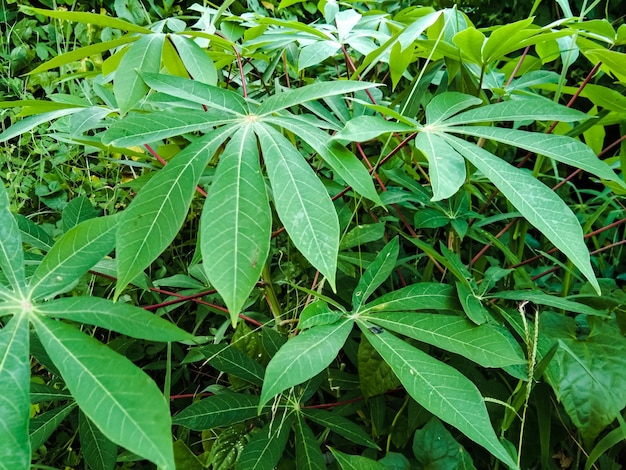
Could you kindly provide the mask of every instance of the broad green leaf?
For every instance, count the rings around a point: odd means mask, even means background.
[[[285,418],[279,416],[270,421],[261,431],[254,435],[250,441],[244,448],[237,460],[236,470],[273,470],[283,454],[290,434],[290,423],[291,419],[287,418],[285,423]]]
[[[444,121],[444,125],[459,124],[465,124],[482,122],[503,121],[521,121],[526,120],[539,121],[543,120],[552,121],[571,122],[587,120],[590,116],[580,111],[566,107],[547,99],[541,98],[526,98],[506,101],[472,109],[456,115]]]
[[[151,88],[162,93],[182,99],[198,103],[200,105],[204,105],[211,109],[223,112],[229,115],[244,115],[248,114],[248,105],[245,99],[235,92],[188,79],[169,75],[142,72],[141,76],[146,84]]]
[[[29,391],[30,373],[29,350],[29,334],[28,320],[26,314],[12,317],[0,331],[0,437],[0,470],[26,470],[30,468],[31,452],[29,437],[29,422],[30,402]]]
[[[29,131],[41,124],[69,115],[70,115],[78,112],[85,108],[79,107],[68,107],[66,108],[30,116],[20,120],[8,128],[4,131],[0,133],[0,143],[16,137]]]
[[[389,366],[376,351],[368,340],[363,337],[359,344],[357,358],[357,362],[361,392],[366,399],[378,395],[383,394],[398,387],[400,382]]]
[[[205,50],[200,47],[196,42],[183,36],[177,35],[169,35],[168,37],[173,43],[181,59],[191,78],[196,81],[209,85],[217,86],[217,71],[213,62]]]
[[[455,427],[469,438],[489,451],[497,458],[512,468],[518,467],[499,441],[494,431],[482,397],[476,386],[457,370],[443,363],[385,331],[375,334],[371,333],[364,325],[359,324],[363,332],[374,347],[390,366],[403,384],[409,394],[421,405],[436,416]]]
[[[62,214],[63,231],[67,231],[76,226],[83,221],[97,217],[97,213],[90,201],[86,196],[82,195],[71,200],[64,208]]]
[[[259,406],[263,406],[276,395],[293,386],[300,384],[313,377],[322,371],[333,361],[344,344],[352,328],[353,321],[346,319],[335,324],[315,327],[301,333],[287,342],[270,361],[267,367]]]
[[[358,312],[361,307],[373,293],[391,274],[398,258],[399,246],[398,237],[394,237],[379,253],[361,277],[352,295],[352,301],[353,311]]]
[[[263,382],[264,370],[262,366],[235,347],[215,344],[210,344],[197,349],[207,360],[205,361],[219,371],[232,375],[258,386],[262,386]]]
[[[328,40],[324,41],[319,41],[300,48],[298,62],[298,72],[309,67],[319,65],[325,60],[334,55],[340,50],[341,44],[333,40]]]
[[[116,288],[116,297],[139,274],[171,243],[183,224],[197,184],[210,158],[233,130],[231,127],[217,129],[196,141],[175,156],[168,164],[149,180],[122,214],[117,235],[117,258],[118,280]]]
[[[258,396],[227,392],[210,396],[194,403],[182,411],[174,417],[173,423],[179,425],[198,431],[212,429],[218,427],[230,426],[243,421],[254,418],[258,415],[259,403]],[[262,411],[268,411],[267,408]]]
[[[46,252],[50,250],[54,243],[54,239],[42,228],[29,219],[19,214],[15,217],[20,230],[23,242]]]
[[[575,215],[571,210],[552,190],[523,170],[517,169],[501,159],[477,146],[455,137],[447,135],[445,137],[451,145],[485,175],[504,195],[517,210],[525,217],[527,221],[541,232],[560,250],[567,256],[589,281],[599,294],[600,288],[590,262],[590,256],[584,241],[581,227]]]
[[[558,161],[584,170],[601,178],[625,184],[604,161],[600,160],[590,148],[581,142],[566,136],[548,134],[493,127],[471,126],[448,127],[448,132],[470,135],[498,141],[540,154],[554,159]]]
[[[519,346],[514,343],[498,329],[488,324],[476,326],[463,317],[440,314],[430,314],[410,312],[382,312],[360,317],[374,324],[417,340],[460,355],[477,363],[484,367],[498,368],[527,362]]]
[[[114,470],[117,456],[117,445],[106,438],[98,428],[81,412],[79,415],[78,429],[81,448],[81,453],[87,465],[93,470]]]
[[[274,113],[281,110],[310,101],[321,99],[332,96],[341,95],[371,88],[378,86],[377,84],[359,81],[336,81],[334,82],[320,82],[272,95],[264,101],[258,109],[255,114],[259,116]]]
[[[484,34],[473,27],[469,27],[457,33],[453,38],[454,44],[458,46],[465,59],[466,59],[478,65],[483,65],[483,56],[482,51],[486,38]]]
[[[345,127],[332,138],[340,142],[363,142],[374,139],[383,134],[397,132],[412,132],[417,131],[415,127],[403,123],[385,120],[384,118],[377,116],[359,116],[347,122]]]
[[[481,99],[473,96],[455,92],[445,92],[434,97],[428,104],[426,108],[426,117],[428,125],[434,125],[449,118],[454,115],[470,107],[479,105],[483,103]]]
[[[29,426],[30,442],[32,449],[39,449],[59,426],[72,410],[76,407],[76,403],[70,402],[36,416],[30,420]]]
[[[99,261],[112,251],[115,245],[115,233],[119,219],[116,214],[87,220],[74,227],[64,234],[53,246],[44,258],[31,278],[29,284],[31,299],[43,298],[66,291],[91,268]]]
[[[334,206],[324,186],[303,157],[291,144],[287,139],[272,128],[264,125],[255,125],[255,131],[258,136],[272,189],[275,206],[279,217],[296,247],[314,267],[324,275],[334,290],[339,242],[339,224]]]
[[[125,114],[142,100],[150,89],[144,82],[140,76],[138,71],[149,72],[158,72],[161,64],[161,55],[165,34],[154,33],[154,34],[145,35],[129,46],[127,51],[123,56],[115,72],[113,90],[121,113]]]
[[[378,447],[369,435],[365,432],[364,428],[356,424],[350,420],[338,414],[321,409],[307,408],[303,408],[302,413],[305,417],[318,424],[327,428],[348,440],[357,444],[378,450]]]
[[[623,65],[626,60],[626,53],[604,49],[598,48],[600,49],[582,50],[583,54],[594,64],[601,63],[601,69],[607,72],[618,79],[621,82],[626,82],[626,72]]]
[[[482,48],[482,56],[485,64],[489,63],[507,54],[513,50],[519,49],[520,42],[541,32],[541,29],[525,29],[533,23],[533,18],[528,18],[518,21],[496,26],[492,31],[489,37],[484,44]]]
[[[18,292],[22,291],[25,286],[25,279],[24,258],[21,234],[16,220],[10,210],[10,204],[3,180],[0,178],[0,270],[7,279],[12,288]]]
[[[372,177],[355,155],[342,145],[330,139],[327,133],[300,120],[289,117],[276,116],[264,119],[265,122],[276,124],[294,133],[315,150],[334,172],[358,193],[377,204],[383,205],[372,181]]]
[[[222,154],[203,209],[200,225],[200,235],[202,256],[205,261],[203,265],[209,281],[217,290],[228,308],[234,326],[242,308],[257,283],[269,253],[272,219],[264,178],[261,173],[257,143],[251,126],[244,126],[231,139]]]
[[[346,454],[330,447],[328,448],[331,452],[339,464],[342,470],[386,470],[386,467],[376,461],[366,457],[362,456]]]
[[[456,286],[459,299],[465,313],[470,320],[477,325],[483,324],[490,316],[486,308],[482,305],[481,301],[475,294],[469,286],[462,282],[456,281]]]
[[[584,338],[578,337],[577,331],[580,326],[574,319],[550,312],[541,313],[540,334],[552,342],[557,341],[559,346],[546,371],[545,376],[574,424],[585,439],[593,440],[619,415],[626,405],[626,357],[623,352],[626,348],[626,340],[617,327],[599,318],[589,317],[589,334]]]
[[[125,357],[118,354],[89,336],[66,324],[43,317],[33,316],[32,320],[40,340],[53,362],[57,366],[74,398],[87,417],[92,420],[107,438],[136,454],[153,462],[165,469],[174,470],[174,464],[171,435],[171,422],[168,402],[150,378]]]
[[[198,456],[187,446],[184,440],[178,439],[173,443],[174,451],[174,455],[176,467],[177,469],[194,470],[203,470],[206,468],[200,460]],[[200,455],[204,459],[206,455]],[[214,465],[218,462],[212,462]]]
[[[409,66],[415,59],[414,53],[417,46],[411,43],[407,49],[403,50],[401,43],[395,43],[390,50],[389,61],[389,70],[392,81],[392,90],[394,90]]]
[[[303,309],[299,317],[298,328],[302,330],[316,326],[324,325],[328,325],[338,322],[342,317],[342,312],[331,310],[326,302],[322,300],[318,300],[311,303]]]
[[[416,431],[413,440],[412,450],[418,461],[424,468],[443,469],[475,470],[471,457],[460,443],[455,440],[451,434],[436,417],[432,417],[424,427]]]
[[[56,318],[68,319],[80,323],[96,326],[121,333],[131,337],[145,339],[151,341],[167,342],[180,341],[193,341],[194,336],[188,333],[166,320],[150,312],[136,306],[119,302],[113,302],[107,299],[96,297],[69,297],[57,299],[37,305],[36,309],[37,313]]]
[[[605,317],[607,316],[607,312],[593,308],[587,305],[561,297],[550,295],[540,291],[516,290],[518,291],[503,291],[488,295],[489,298],[523,301],[529,301],[539,305],[544,305],[565,310],[568,312],[579,313],[587,315]]]
[[[120,19],[103,14],[99,14],[84,12],[77,12],[58,9],[59,10],[52,10],[35,8],[28,6],[21,6],[22,10],[28,13],[32,12],[44,16],[73,22],[77,22],[111,28],[120,30],[145,34],[149,34],[153,32],[148,29]]]
[[[410,285],[396,290],[384,295],[365,305],[361,313],[369,312],[390,311],[407,311],[428,309],[439,310],[458,310],[460,307],[454,288],[448,284],[440,283],[429,283],[424,282]]]
[[[428,157],[429,171],[433,193],[431,201],[437,201],[448,198],[454,195],[464,183],[466,176],[465,161],[461,155],[457,152],[440,136],[431,132],[420,132],[415,139],[415,146],[423,152]]]
[[[102,138],[103,143],[120,147],[126,147],[137,146],[192,132],[201,131],[207,132],[217,126],[231,122],[233,118],[218,110],[203,111],[199,110],[183,110],[177,109],[170,112],[138,113],[129,113],[126,117],[110,126],[104,134]]]
[[[380,222],[378,223],[361,225],[357,225],[343,236],[340,243],[340,250],[345,250],[366,244],[372,242],[382,240],[385,232],[385,222]]]
[[[321,451],[314,434],[299,412],[296,416],[294,426],[296,457],[296,468],[315,470],[324,470],[327,468],[324,457]]]
[[[120,38],[90,45],[84,47],[76,48],[52,58],[29,72],[28,75],[32,75],[47,71],[51,69],[63,66],[100,53],[115,49],[126,44],[137,40],[141,37],[137,35],[125,35]],[[114,19],[110,17],[108,19]]]

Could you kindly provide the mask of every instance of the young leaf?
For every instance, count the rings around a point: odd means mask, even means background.
[[[153,33],[144,36],[129,46],[127,51],[122,58],[115,73],[113,88],[114,93],[121,113],[124,114],[134,107],[146,95],[149,90],[148,86],[144,83],[137,71],[150,72],[158,72],[161,64],[161,55],[165,34]]]
[[[275,396],[290,387],[300,384],[313,377],[325,369],[336,357],[339,351],[344,344],[352,328],[353,321],[345,319],[335,324],[315,327],[305,331],[287,342],[270,361],[267,367],[259,406],[263,406]]]
[[[144,186],[121,216],[120,224],[117,234],[117,258],[118,280],[116,288],[116,296],[162,252],[172,241],[180,229],[185,218],[198,181],[208,161],[233,130],[230,126],[213,131],[191,144],[178,154]]]
[[[446,140],[460,153],[485,175],[505,196],[516,209],[535,227],[541,232],[560,250],[567,256],[589,281],[599,294],[599,285],[590,262],[590,255],[584,242],[582,230],[577,218],[568,206],[553,191],[526,172],[516,168],[492,154],[475,145],[453,136],[445,135]]]
[[[296,468],[316,470],[323,470],[327,469],[324,458],[314,434],[303,418],[301,414],[297,414],[294,427],[296,456]]]
[[[18,292],[22,291],[25,286],[25,279],[24,258],[21,234],[17,223],[10,210],[10,204],[3,180],[0,180],[0,270],[4,275],[13,289]]]
[[[384,295],[365,305],[361,313],[370,312],[391,311],[436,310],[458,310],[460,306],[453,287],[447,284],[439,283],[429,283],[424,282],[410,285],[396,290]]]
[[[260,275],[269,253],[272,219],[265,183],[261,171],[256,139],[250,126],[245,126],[233,136],[222,154],[202,212],[201,221],[201,248],[206,274],[210,282],[218,291],[229,310],[233,325],[235,325],[242,308],[259,279]]]
[[[465,313],[470,320],[477,325],[483,324],[489,317],[489,313],[482,304],[479,298],[478,299],[470,287],[460,281],[456,281],[456,286],[459,299]]]
[[[388,468],[380,463],[367,457],[355,455],[346,454],[330,447],[328,447],[331,452],[339,464],[342,470],[385,470]]]
[[[338,434],[352,442],[364,446],[375,449],[379,448],[369,435],[365,432],[363,428],[346,418],[338,414],[320,409],[308,408],[302,408],[302,414],[312,421]]]
[[[236,468],[238,470],[273,470],[283,454],[285,449],[290,432],[290,423],[291,419],[287,418],[285,423],[284,419],[276,418],[268,423],[261,431],[253,436],[249,443],[245,447],[238,458]]]
[[[496,328],[489,325],[476,326],[459,316],[406,312],[381,312],[374,315],[361,316],[362,319],[390,330],[437,347],[463,356],[485,367],[504,367],[527,362],[520,348]]]
[[[437,201],[448,198],[454,195],[464,183],[466,176],[465,161],[461,155],[457,152],[440,136],[431,132],[420,132],[415,139],[415,146],[419,149],[427,156],[429,165],[429,175],[431,179],[433,194],[431,201]]]
[[[44,258],[31,278],[29,287],[32,299],[43,298],[66,291],[91,268],[115,247],[115,231],[117,227],[118,219],[116,215],[102,217],[86,220],[68,231],[56,242]]]
[[[353,309],[356,313],[363,304],[371,295],[391,274],[395,266],[398,255],[399,247],[398,237],[395,237],[382,249],[361,277],[353,293],[352,300]]]
[[[410,395],[421,405],[436,416],[455,427],[469,438],[483,447],[504,463],[513,468],[517,468],[516,464],[499,441],[494,431],[482,397],[476,386],[457,370],[443,363],[385,331],[375,334],[371,333],[365,325],[358,323],[363,332],[374,347],[390,366],[403,384]]]
[[[98,428],[80,411],[79,416],[78,430],[81,448],[81,452],[87,465],[94,470],[114,470],[117,454],[117,445],[106,438]]]
[[[50,317],[67,319],[81,323],[96,326],[121,333],[128,336],[153,341],[165,342],[182,341],[193,341],[194,336],[160,317],[139,307],[96,297],[66,297],[39,304],[36,308],[37,312]]]
[[[179,425],[198,431],[212,429],[218,427],[230,426],[237,423],[256,417],[258,415],[259,403],[258,396],[228,392],[210,396],[194,403],[182,411],[174,417],[173,423]],[[262,411],[269,411],[268,407]]]
[[[307,260],[327,278],[330,284],[334,289],[339,242],[339,224],[335,209],[326,189],[302,156],[291,144],[288,140],[272,128],[263,124],[255,125],[255,131],[259,139],[273,192],[276,210],[281,221],[284,225],[294,244]]]
[[[37,316],[31,316],[40,340],[49,356],[60,371],[69,389],[81,409],[110,440],[168,470],[174,470],[174,462],[171,437],[171,421],[168,403],[150,378],[125,357],[118,354],[89,336],[64,323]]]
[[[29,336],[28,319],[26,315],[17,315],[7,322],[0,332],[0,437],[0,470],[26,470],[30,468],[31,452],[29,437],[29,421],[30,403],[29,390],[30,374],[29,351]]]

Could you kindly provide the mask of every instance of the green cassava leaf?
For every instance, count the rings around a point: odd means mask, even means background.
[[[30,399],[31,403],[40,403],[46,401],[53,401],[66,400],[71,399],[71,394],[66,390],[62,390],[46,385],[34,382],[30,382]]]
[[[429,310],[458,310],[460,307],[454,288],[449,285],[441,283],[429,283],[425,282],[410,285],[396,290],[382,296],[373,301],[366,304],[362,310],[361,314],[374,312],[387,311],[398,311]]]
[[[353,320],[345,319],[334,324],[314,327],[303,332],[288,341],[276,354],[270,361],[267,367],[259,406],[263,406],[272,398],[290,387],[300,384],[313,377],[325,369],[336,357],[339,351],[344,344],[352,328]]]
[[[302,408],[302,414],[307,418],[316,423],[329,429],[354,443],[374,449],[379,448],[369,435],[365,432],[363,428],[346,418],[338,414],[321,409],[307,408]]]
[[[206,362],[219,371],[230,374],[258,386],[262,386],[264,373],[264,368],[258,363],[238,349],[234,347],[215,344],[210,344],[197,349],[197,351],[207,358]]]
[[[479,105],[483,103],[481,99],[474,96],[456,92],[446,92],[436,96],[430,101],[426,107],[426,120],[429,125],[435,125],[470,107]]]
[[[19,121],[0,133],[0,143],[16,137],[29,131],[41,124],[82,111],[85,108],[68,105],[62,109],[47,112],[27,117]]]
[[[135,106],[145,97],[149,89],[140,76],[138,71],[149,72],[159,72],[161,61],[161,55],[165,34],[154,33],[143,36],[135,42],[128,46],[128,49],[122,58],[115,72],[113,90],[119,107],[122,114],[126,113]]]
[[[605,162],[597,158],[592,150],[581,142],[569,137],[564,136],[493,127],[471,126],[448,127],[448,132],[470,135],[498,141],[546,156],[561,162],[586,171],[601,178],[623,184],[623,182]]]
[[[245,99],[235,92],[206,84],[185,78],[162,74],[141,72],[141,76],[147,86],[155,90],[174,97],[204,105],[211,109],[230,115],[244,115],[248,114],[248,105]]]
[[[320,82],[272,95],[264,101],[258,109],[255,114],[259,116],[276,112],[305,102],[324,98],[337,95],[342,95],[349,93],[376,87],[378,85],[371,83],[359,81],[336,81],[334,82]]]
[[[318,444],[315,436],[311,429],[303,418],[301,414],[297,414],[295,419],[294,428],[296,456],[296,468],[315,470],[325,470],[327,467],[322,453]]]
[[[41,9],[28,6],[21,6],[22,10],[28,13],[34,13],[48,17],[74,22],[77,22],[111,28],[120,30],[145,34],[151,34],[151,30],[120,19],[103,14],[98,14],[86,12],[78,12],[63,10],[57,10]]]
[[[56,318],[68,319],[77,322],[96,326],[121,333],[128,336],[153,341],[169,342],[178,341],[192,341],[195,337],[160,317],[144,309],[131,305],[96,297],[68,297],[53,300],[36,306],[37,313]]]
[[[431,180],[433,195],[430,201],[437,201],[448,198],[454,195],[460,188],[464,184],[466,176],[465,161],[462,156],[447,143],[444,138],[434,133],[428,132],[420,132],[415,139],[415,146],[427,156],[428,160],[429,175]]]
[[[333,40],[328,40],[324,41],[320,41],[301,47],[298,60],[298,70],[299,72],[308,67],[317,65],[336,54],[341,49],[341,44]]]
[[[168,37],[173,43],[179,56],[191,78],[196,81],[209,85],[217,86],[217,71],[213,62],[205,50],[200,47],[196,42],[186,37],[178,35],[169,35]]]
[[[403,384],[410,395],[421,405],[436,416],[455,427],[469,438],[485,448],[501,461],[513,468],[518,468],[515,462],[499,441],[494,431],[482,397],[475,385],[455,369],[443,363],[385,331],[373,334],[364,324],[358,323],[363,332],[374,347],[390,366]]]
[[[81,447],[81,452],[87,464],[93,470],[114,470],[117,456],[117,445],[104,436],[97,426],[86,417],[84,413],[80,412],[78,428]]]
[[[182,411],[174,417],[173,423],[179,425],[198,431],[212,429],[218,427],[230,426],[237,423],[256,417],[258,415],[259,403],[258,396],[228,392],[224,392],[219,394],[210,396],[194,403]],[[270,408],[266,408],[262,411],[266,412]]]
[[[29,429],[31,448],[36,449],[42,446],[68,415],[76,406],[76,402],[69,402],[46,412],[36,416],[30,420]]]
[[[29,391],[30,373],[29,350],[29,333],[28,320],[26,315],[17,315],[7,322],[0,332],[0,437],[0,470],[26,470],[30,468],[31,452],[29,437],[29,422],[30,402]]]
[[[345,127],[332,138],[340,142],[362,142],[374,139],[383,134],[395,132],[415,132],[417,128],[400,122],[388,121],[381,117],[377,116],[358,116],[347,122]]]
[[[437,418],[433,417],[424,427],[416,431],[414,436],[412,449],[417,459],[425,468],[440,469],[448,468],[462,470],[475,470],[471,457],[460,443],[456,441],[450,433]]]
[[[322,300],[317,300],[306,306],[301,312],[299,317],[298,328],[302,330],[316,326],[323,325],[328,325],[338,322],[342,317],[342,312],[331,310],[326,302]]]
[[[307,260],[327,278],[330,284],[334,289],[339,242],[339,224],[335,209],[326,189],[297,149],[284,137],[271,127],[257,123],[254,130],[258,136],[272,189],[276,210],[281,221],[284,225],[294,244]]]
[[[459,281],[455,282],[460,302],[467,317],[475,324],[480,325],[484,323],[489,318],[489,314],[485,307],[482,304],[480,299],[476,295],[471,288],[464,283]]]
[[[198,181],[208,161],[223,142],[234,130],[229,127],[224,127],[209,133],[187,147],[173,158],[167,165],[148,181],[129,206],[122,214],[117,235],[117,261],[118,279],[116,289],[116,296],[162,252],[171,242],[178,232],[185,218]]]
[[[503,291],[488,295],[487,297],[490,298],[532,302],[538,305],[544,305],[565,310],[568,312],[579,313],[587,315],[606,317],[607,311],[598,310],[590,306],[561,297],[550,295],[540,291],[517,290],[515,291]]]
[[[174,470],[174,462],[171,437],[171,421],[168,403],[153,381],[148,376],[125,357],[118,354],[89,336],[64,323],[37,316],[32,316],[37,334],[46,351],[61,373],[70,391],[83,412],[102,432],[108,439],[168,470]]]
[[[3,180],[0,180],[0,270],[7,279],[14,290],[20,292],[24,290],[25,286],[25,280],[24,257],[22,243],[22,237],[16,220],[10,211],[10,204]]]
[[[380,463],[367,457],[355,455],[346,454],[330,447],[328,447],[331,452],[339,464],[342,470],[386,470],[387,467]]]
[[[527,221],[541,232],[560,250],[567,256],[589,281],[599,294],[600,288],[590,262],[590,256],[583,239],[582,229],[575,215],[571,210],[552,190],[523,170],[517,169],[501,159],[477,146],[450,135],[445,135],[446,140],[461,154],[485,175],[505,196],[516,209],[525,217]]]
[[[400,382],[388,365],[371,345],[366,338],[362,338],[359,344],[357,358],[357,362],[361,392],[366,399],[376,395],[382,394],[399,386]]]
[[[285,423],[283,419],[277,418],[268,423],[261,431],[254,435],[250,441],[245,447],[237,460],[236,469],[241,470],[273,470],[283,454],[285,449],[290,432],[290,423],[291,419],[287,418]]]
[[[504,367],[515,364],[525,363],[526,360],[520,348],[506,337],[500,330],[487,324],[476,326],[463,317],[440,314],[432,314],[408,312],[381,312],[374,315],[363,316],[359,317],[387,329],[460,355],[469,359],[485,367]]]
[[[269,253],[272,218],[264,180],[261,172],[257,143],[251,126],[244,126],[232,138],[221,155],[215,176],[208,192],[201,219],[201,247],[203,259],[209,261],[202,264],[210,282],[217,290],[228,307],[233,325],[237,323],[238,315],[259,279],[260,275]]]
[[[48,297],[69,290],[80,277],[81,277],[99,261],[112,251],[115,245],[115,233],[119,218],[115,214],[86,220],[66,232],[53,246],[44,258],[31,278],[29,285],[31,298],[35,299]]]
[[[353,309],[356,313],[379,286],[390,276],[398,258],[399,246],[398,237],[395,237],[382,249],[361,277],[353,293],[352,300]]]
[[[90,219],[97,217],[97,212],[87,197],[82,195],[71,200],[64,208],[62,214],[62,221],[64,230],[67,231],[84,221]]]

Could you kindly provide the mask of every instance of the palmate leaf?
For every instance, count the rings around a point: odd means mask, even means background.
[[[32,320],[40,340],[52,360],[59,370],[73,396],[83,412],[94,422],[106,437],[134,453],[151,461],[165,469],[175,470],[171,437],[171,421],[168,403],[153,381],[142,371],[127,359],[91,337],[64,323],[33,315]]]
[[[385,331],[374,334],[370,332],[366,325],[359,322],[360,328],[374,347],[390,366],[403,384],[409,394],[421,405],[436,416],[455,427],[469,438],[483,447],[504,463],[513,468],[517,468],[516,464],[499,441],[494,431],[482,397],[476,386],[457,370],[443,363]]]
[[[600,288],[591,265],[589,252],[584,242],[582,229],[576,217],[569,207],[549,188],[526,172],[516,168],[501,159],[481,148],[456,137],[446,134],[445,139],[491,181],[523,216],[531,224],[541,232],[560,250],[567,256],[589,281],[599,294]]]
[[[13,289],[18,292],[22,291],[25,286],[25,279],[24,258],[21,234],[16,220],[10,211],[10,204],[3,180],[0,179],[0,270],[4,275]]]
[[[353,320],[345,319],[331,325],[318,326],[307,330],[285,343],[270,361],[266,369],[265,378],[261,395],[259,406],[263,406],[272,398],[290,387],[300,384],[313,377],[325,369],[336,357],[339,351],[344,344],[353,326]]]
[[[115,233],[119,219],[116,214],[84,221],[67,232],[56,242],[44,258],[31,278],[29,287],[31,299],[43,298],[66,291],[68,289],[101,259],[111,252],[115,245]]]
[[[434,133],[428,132],[420,132],[415,140],[415,146],[423,152],[428,157],[428,169],[431,180],[433,195],[430,201],[437,201],[448,198],[454,195],[464,183],[466,176],[465,161],[461,155],[457,152],[440,136]]]
[[[315,470],[325,470],[327,467],[322,453],[318,444],[315,436],[311,429],[303,418],[299,412],[296,416],[294,426],[296,457],[296,468]]]
[[[30,468],[31,450],[29,438],[29,422],[30,402],[29,391],[30,373],[29,350],[29,335],[28,320],[26,315],[19,315],[13,317],[0,331],[0,470],[26,470]]]
[[[201,217],[201,248],[205,271],[210,282],[217,290],[228,307],[233,325],[236,324],[240,311],[257,282],[269,253],[272,218],[264,179],[261,173],[257,143],[251,126],[244,126],[232,138],[221,155],[214,179],[210,187]]]
[[[297,249],[306,257],[309,262],[325,276],[334,290],[339,242],[339,222],[334,206],[324,186],[296,148],[283,136],[271,127],[257,123],[254,128],[258,136],[272,189],[277,213]]]
[[[230,125],[218,129],[207,134],[187,147],[173,158],[167,165],[148,181],[129,206],[122,214],[116,240],[118,279],[116,287],[116,297],[139,274],[169,245],[178,232],[185,218],[198,181],[209,159],[234,130]]]

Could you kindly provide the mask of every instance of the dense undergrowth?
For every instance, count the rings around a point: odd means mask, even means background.
[[[407,2],[226,2],[221,5],[133,1],[2,4],[0,196],[0,469],[36,468],[302,469],[619,468],[625,454],[626,360],[625,219],[626,27],[613,6],[587,1],[536,3],[520,17],[519,1],[412,6]]]

